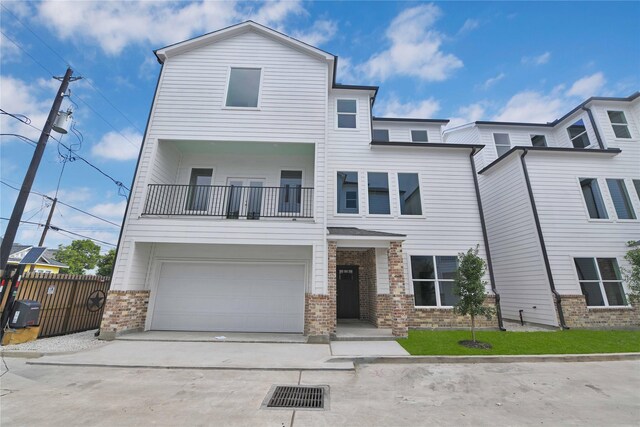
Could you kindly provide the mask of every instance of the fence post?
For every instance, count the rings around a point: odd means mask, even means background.
[[[76,294],[78,282],[78,280],[74,280],[73,283],[71,292],[70,299],[69,298],[70,303],[67,308],[67,310],[65,314],[65,318],[63,323],[62,330],[60,333],[64,334],[68,332],[67,330],[71,314],[75,301]]]

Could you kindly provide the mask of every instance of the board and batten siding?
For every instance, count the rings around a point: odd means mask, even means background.
[[[523,319],[528,322],[557,326],[556,314],[540,245],[523,172],[518,153],[512,153],[509,157],[479,177],[479,182],[483,204],[497,290],[500,295],[502,314],[505,319],[519,320],[519,310],[523,310]]]
[[[368,94],[361,92],[332,91],[329,106],[327,174],[327,195],[326,214],[329,227],[352,227],[407,235],[403,245],[407,290],[412,293],[412,285],[409,276],[409,255],[456,255],[480,244],[480,256],[486,259],[470,161],[471,149],[376,146],[370,146],[370,116]],[[423,215],[416,217],[400,216],[399,212],[397,172],[419,173],[421,198]],[[336,179],[337,171],[357,171],[359,180],[359,214],[336,214],[337,187]],[[368,215],[367,172],[387,172],[389,180],[391,215]],[[358,99],[358,129],[335,129],[337,98],[342,99]],[[382,252],[378,251],[377,256],[378,277],[384,276],[380,263]],[[431,124],[429,128],[438,133],[441,124]],[[379,287],[379,291],[388,285],[384,282]]]
[[[640,218],[640,200],[633,186],[632,179],[640,179],[640,142],[627,142],[621,154],[615,156],[590,154],[530,152],[526,157],[529,174],[556,288],[562,294],[582,294],[573,261],[573,257],[615,257],[621,266],[627,264],[623,258],[628,248],[625,242],[640,239],[640,219],[632,220],[618,220],[606,182],[606,178],[624,179],[628,194],[637,218]],[[597,178],[599,186],[609,219],[590,219],[588,214],[579,182],[579,178]]]

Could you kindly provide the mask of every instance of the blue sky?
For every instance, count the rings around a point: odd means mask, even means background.
[[[303,1],[249,2],[24,2],[2,1],[0,51],[0,107],[7,112],[29,116],[34,126],[41,128],[59,83],[49,77],[64,74],[67,61],[83,79],[71,85],[71,99],[75,104],[75,126],[83,138],[68,133],[61,141],[78,149],[77,153],[123,184],[130,185],[159,69],[152,50],[251,18],[339,56],[338,82],[380,85],[374,115],[452,119],[453,125],[475,120],[551,121],[590,96],[626,96],[640,89],[640,39],[637,28],[640,17],[640,2],[309,2]],[[65,164],[57,197],[62,201],[119,224],[126,202],[112,181],[77,159]],[[60,205],[51,223],[64,229],[116,244],[119,228]],[[0,137],[1,180],[19,188],[34,148],[14,137]],[[53,196],[63,165],[56,141],[50,140],[32,189]],[[31,195],[23,220],[45,222],[48,209],[41,196]],[[0,123],[2,133],[17,133],[36,140],[39,132],[3,114]],[[4,185],[0,186],[1,216],[9,218],[17,192]],[[42,228],[35,225],[22,225],[17,240],[23,243],[37,243]],[[51,231],[45,244],[51,247],[71,242],[70,235]],[[2,234],[8,221],[0,221]]]

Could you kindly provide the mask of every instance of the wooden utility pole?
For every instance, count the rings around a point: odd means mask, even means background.
[[[57,198],[50,199],[48,200],[52,200],[52,203],[48,217],[41,236],[38,246],[43,246],[45,239],[47,233],[50,227],[51,220],[57,203]]]

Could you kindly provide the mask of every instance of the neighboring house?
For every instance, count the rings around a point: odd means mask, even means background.
[[[46,248],[36,260],[31,260],[25,267],[24,272],[31,272],[57,274],[61,271],[59,270],[68,268],[68,266],[55,260],[54,258],[55,252]],[[27,254],[35,246],[15,244],[12,247],[8,262],[9,265],[18,265],[24,258]]]
[[[370,116],[378,87],[336,84],[336,57],[256,23],[247,22],[160,49],[155,52],[162,66],[140,154],[119,245],[113,278],[101,329],[104,338],[139,329],[205,331],[291,332],[326,337],[335,332],[337,319],[364,319],[376,326],[391,328],[396,336],[405,336],[409,327],[460,327],[467,321],[453,314],[453,279],[457,253],[479,246],[480,256],[487,257],[472,155],[483,149],[481,144],[444,144],[441,131],[447,120],[376,118]],[[487,275],[487,304],[495,304],[490,269]],[[481,325],[497,327],[496,318]]]
[[[590,98],[556,121],[547,124],[525,123],[477,122],[446,131],[443,137],[447,143],[484,144],[484,148],[476,157],[497,290],[501,297],[502,315],[509,319],[520,319],[520,312],[525,321],[555,326],[582,327],[620,327],[640,324],[640,309],[629,304],[621,269],[628,266],[623,257],[628,249],[626,242],[640,239],[640,92],[625,98]]]

